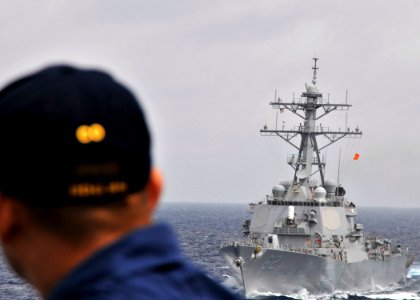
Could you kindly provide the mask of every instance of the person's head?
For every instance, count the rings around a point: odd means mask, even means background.
[[[152,213],[159,195],[161,182],[159,175],[151,166],[150,137],[145,118],[137,100],[129,90],[106,73],[98,70],[79,69],[71,66],[53,66],[19,79],[8,85],[0,92],[0,237],[5,254],[16,271],[36,285],[33,279],[38,274],[31,274],[27,265],[35,264],[36,255],[47,252],[49,247],[59,246],[69,257],[74,253],[79,256],[69,263],[69,267],[96,249],[112,241],[132,229],[150,224]]]

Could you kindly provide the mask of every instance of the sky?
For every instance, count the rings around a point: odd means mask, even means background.
[[[286,163],[286,157],[296,151],[278,138],[261,137],[259,130],[265,125],[275,128],[275,122],[289,128],[300,122],[290,113],[277,114],[268,104],[276,94],[284,100],[300,95],[312,78],[312,57],[319,57],[318,88],[331,102],[344,103],[348,90],[348,102],[354,106],[347,112],[332,113],[320,121],[332,128],[344,128],[346,123],[352,128],[360,127],[364,136],[359,140],[344,139],[328,148],[326,177],[337,180],[339,153],[340,157],[340,182],[346,189],[348,198],[360,206],[420,207],[418,195],[420,160],[420,81],[420,0],[365,1],[319,0],[315,1],[291,0],[231,1],[211,0],[150,1],[132,0],[12,1],[0,0],[0,87],[14,78],[52,63],[68,63],[107,70],[133,90],[147,113],[153,136],[154,164],[162,170],[166,182],[162,202],[188,202],[247,203],[260,200],[282,179],[292,179],[292,170]],[[355,152],[361,153],[358,161],[352,161]]]

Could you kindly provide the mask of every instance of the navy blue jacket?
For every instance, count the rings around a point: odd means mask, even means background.
[[[169,226],[163,224],[159,224],[143,229],[137,230],[127,235],[115,243],[99,251],[75,269],[55,288],[47,299],[51,300],[102,299],[112,300],[133,299],[163,299],[167,300],[174,299],[192,299],[196,300],[207,299],[238,299],[234,295],[196,268],[183,257],[178,247],[175,236]]]

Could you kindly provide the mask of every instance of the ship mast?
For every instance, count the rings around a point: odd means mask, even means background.
[[[345,137],[351,137],[356,138],[361,136],[362,134],[358,127],[353,130],[347,127],[344,131],[340,130],[331,130],[325,126],[316,126],[316,121],[333,111],[346,111],[352,106],[346,103],[342,104],[329,103],[329,99],[324,99],[316,87],[318,70],[317,63],[319,59],[315,57],[314,60],[312,84],[306,84],[306,92],[303,92],[300,98],[294,99],[290,102],[284,102],[279,98],[269,104],[274,108],[282,111],[286,109],[303,119],[303,123],[290,129],[268,129],[266,125],[260,131],[263,136],[277,136],[281,138],[298,150],[298,154],[291,155],[287,158],[287,162],[294,170],[294,176],[293,183],[298,183],[302,185],[311,186],[315,184],[310,178],[317,173],[319,173],[322,187],[325,183],[325,160],[322,160],[320,154],[322,150],[339,140]],[[318,135],[326,139],[326,144],[319,146],[317,140]],[[299,136],[301,137],[299,146],[295,143],[295,139]],[[312,170],[313,166],[317,167],[315,171]],[[317,116],[318,108],[320,114]]]

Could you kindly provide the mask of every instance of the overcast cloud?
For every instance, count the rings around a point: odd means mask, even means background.
[[[244,203],[259,200],[281,179],[291,179],[292,171],[286,164],[286,155],[294,152],[292,148],[277,140],[260,136],[259,129],[265,124],[275,126],[276,115],[268,104],[277,88],[277,96],[290,100],[293,92],[298,96],[304,89],[304,83],[311,80],[312,56],[320,57],[318,85],[325,97],[340,103],[344,102],[347,89],[352,107],[348,114],[348,124],[352,127],[359,126],[365,134],[360,141],[345,140],[328,149],[327,177],[336,179],[338,152],[342,150],[342,167],[341,178],[351,200],[363,206],[420,206],[418,195],[420,160],[419,114],[420,108],[420,2],[416,0],[374,1],[242,1],[140,1],[136,0],[10,1],[3,0],[0,12],[0,82],[2,86],[14,77],[53,62],[67,62],[104,68],[129,85],[142,100],[153,130],[155,163],[165,173],[166,187],[163,201],[212,202],[229,202]],[[337,113],[323,124],[336,128],[345,126],[346,113]],[[288,127],[300,122],[288,113],[279,114],[278,124]],[[361,158],[356,162],[351,159],[357,150]]]

